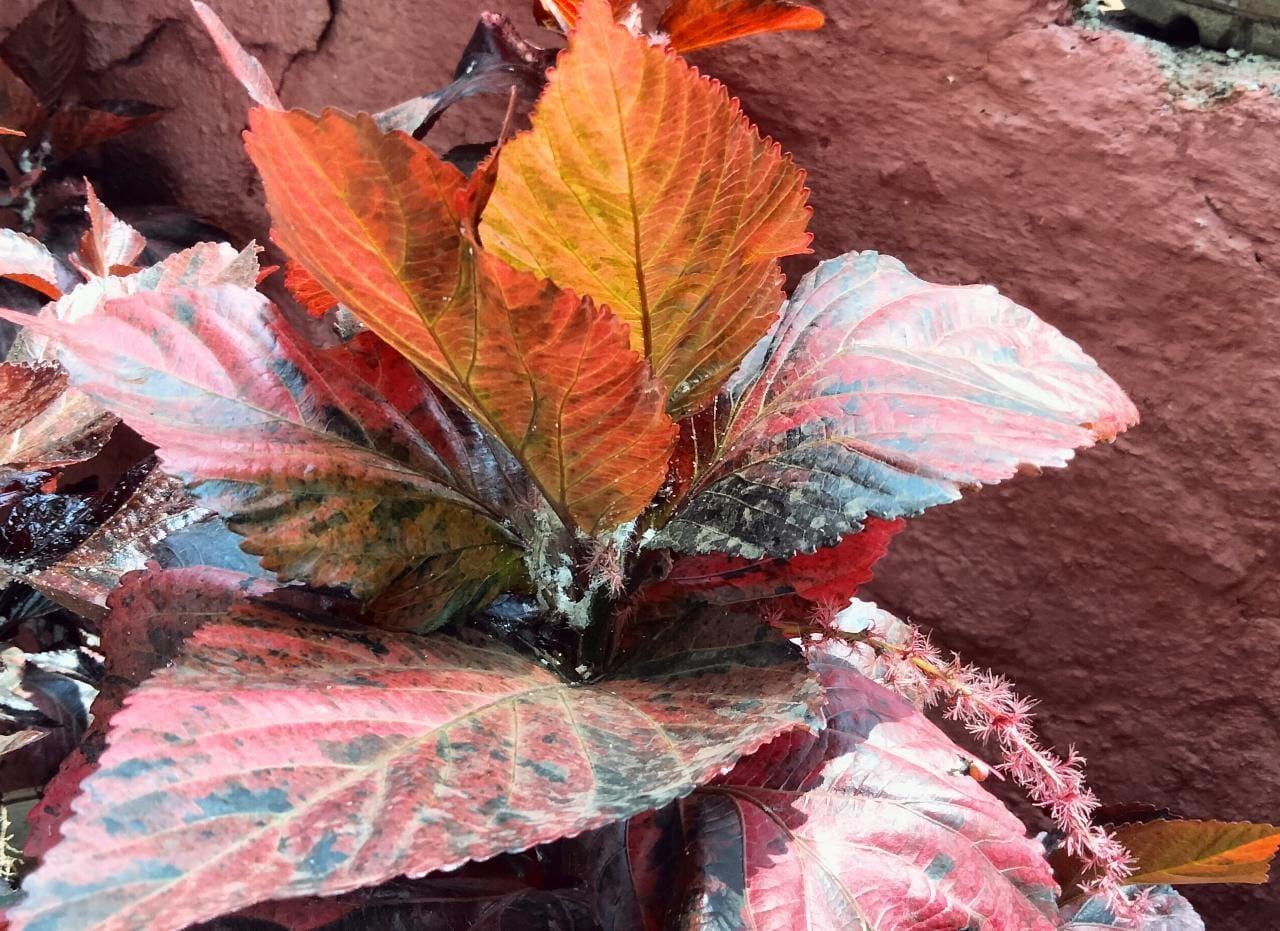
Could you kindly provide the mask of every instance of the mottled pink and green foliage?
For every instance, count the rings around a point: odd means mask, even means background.
[[[1052,465],[1137,423],[1135,407],[1076,343],[990,288],[930,285],[874,251],[825,260],[784,298],[779,260],[809,247],[804,173],[678,52],[767,31],[818,28],[822,14],[786,0],[676,0],[656,24],[605,0],[544,0],[547,16],[569,32],[564,52],[534,47],[501,16],[485,13],[451,85],[374,115],[285,109],[267,71],[203,3],[194,9],[253,102],[247,138],[298,308],[277,308],[260,290],[257,250],[204,242],[146,266],[149,242],[87,191],[87,229],[65,263],[32,237],[0,238],[0,275],[50,299],[37,313],[0,312],[26,328],[0,373],[0,580],[16,643],[0,655],[0,768],[27,786],[50,779],[31,817],[26,856],[37,863],[5,918],[13,930],[172,931],[211,920],[260,928],[841,929],[1161,927],[1198,920],[1163,883],[1261,877],[1278,837],[1269,826],[1107,828],[1072,753],[1057,757],[1032,734],[1024,703],[1003,680],[942,656],[917,629],[853,598],[906,520],[975,486]],[[980,784],[991,768],[928,722],[923,707],[936,697],[1003,752],[999,766],[1045,807],[1066,839],[1054,854]],[[438,154],[423,140],[444,108],[477,92],[536,102],[528,121],[510,116],[479,151]]]

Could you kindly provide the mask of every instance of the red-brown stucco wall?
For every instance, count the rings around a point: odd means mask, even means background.
[[[941,643],[1012,676],[1040,700],[1044,734],[1060,747],[1073,742],[1089,759],[1093,784],[1107,801],[1157,801],[1190,816],[1280,820],[1280,309],[1280,99],[1266,90],[1234,92],[1201,107],[1172,89],[1148,48],[1132,37],[1063,26],[1065,0],[920,0],[907,4],[829,0],[824,32],[757,39],[698,58],[811,173],[816,256],[872,247],[897,256],[922,276],[945,282],[989,281],[1074,337],[1131,392],[1144,423],[1112,447],[1083,454],[1070,469],[988,490],[918,520],[897,542],[872,588],[884,605],[936,628]],[[104,96],[133,96],[176,107],[164,122],[112,148],[119,195],[177,200],[243,237],[264,233],[259,190],[238,143],[245,102],[191,22],[184,0],[76,0],[95,30],[91,53]],[[288,105],[378,108],[445,82],[482,6],[471,0],[220,0],[223,18],[264,57]],[[1259,931],[1280,926],[1280,895],[1275,882],[1263,889],[1195,889],[1191,893],[1212,931]],[[498,110],[482,105],[445,118],[443,138],[490,136]],[[34,0],[0,4],[0,33],[13,25]],[[527,0],[513,0],[504,10],[527,22]]]

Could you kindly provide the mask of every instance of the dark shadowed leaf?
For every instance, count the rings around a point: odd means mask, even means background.
[[[1054,928],[1054,883],[1040,846],[1004,806],[966,774],[964,753],[910,705],[841,662],[815,652],[815,664],[827,693],[826,728],[815,735],[797,732],[779,738],[680,804],[692,876],[689,888],[670,898],[682,903],[681,928],[766,928],[775,931],[839,928],[885,931],[969,927],[978,915],[987,927],[1025,931]]]
[[[25,653],[17,647],[9,647],[0,652],[0,731],[11,735],[34,729],[46,733],[42,739],[19,746],[9,746],[0,758],[0,792],[41,785],[49,779],[89,726],[89,708],[97,692],[96,685],[101,676],[101,657],[88,649],[67,649],[38,653]]]
[[[201,503],[223,515],[232,529],[246,537],[245,547],[285,580],[303,578],[317,585],[347,585],[361,597],[376,594],[400,574],[431,557],[481,547],[498,557],[509,543],[506,533],[483,513],[483,506],[450,487],[452,474],[426,438],[398,410],[339,359],[308,346],[259,293],[244,288],[227,285],[195,291],[142,292],[104,304],[73,324],[38,318],[28,324],[40,334],[56,338],[60,357],[73,382],[97,403],[116,412],[154,446],[167,471],[183,479]]]
[[[825,22],[823,14],[815,8],[783,0],[674,0],[660,18],[658,31],[665,36],[672,49],[684,53],[761,33],[795,30],[814,30],[822,28]]]
[[[124,133],[155,123],[165,115],[167,109],[136,101],[101,101],[91,106],[80,105],[61,108],[50,118],[48,128],[51,145],[58,158],[65,159],[87,147],[99,144]]]
[[[997,482],[1013,476],[1021,465],[1064,466],[1078,448],[1109,439],[1138,421],[1136,410],[1120,388],[1074,342],[989,287],[934,286],[913,276],[896,260],[873,253],[852,253],[821,264],[801,282],[772,332],[748,355],[729,388],[734,403],[719,435],[719,456],[694,484],[693,495],[655,541],[682,552],[724,552],[741,557],[786,556],[832,545],[869,515],[886,518],[915,515],[930,506],[956,500],[964,486]]]
[[[0,140],[0,145],[9,142],[5,147],[16,152],[26,144],[21,141],[21,136],[32,136],[43,121],[45,112],[37,97],[15,72],[0,59],[0,124],[8,128],[7,136],[18,135],[18,139]]]
[[[251,112],[247,149],[263,177],[277,240],[328,292],[423,371],[445,393],[499,438],[524,466],[562,519],[585,530],[605,529],[632,518],[647,505],[662,482],[674,432],[646,363],[630,350],[626,326],[606,310],[477,250],[462,230],[466,179],[424,146],[401,133],[383,133],[367,114],[353,117],[331,110],[318,117],[301,111],[279,112],[259,108]]]
[[[1133,884],[1266,883],[1271,862],[1280,848],[1280,827],[1263,823],[1158,819],[1117,825],[1112,831],[1133,857],[1137,866],[1127,881]],[[1059,849],[1052,859],[1066,896],[1078,895],[1080,883],[1090,878],[1080,862]]]
[[[52,108],[79,76],[83,61],[84,41],[83,21],[70,0],[44,0],[13,29],[0,45],[0,57],[36,92],[45,108]]]
[[[300,624],[259,602],[198,628],[178,663],[151,676],[113,719],[111,741],[62,832],[63,840],[26,884],[27,898],[10,913],[10,928],[133,927],[176,929],[269,897],[340,893],[405,874],[418,875],[570,835],[664,804],[712,778],[767,739],[813,722],[820,695],[792,646],[762,634],[752,619],[718,618],[716,624],[683,626],[651,642],[649,653],[595,684],[573,686],[495,642],[340,630]],[[251,873],[228,869],[231,861],[255,863]]]
[[[809,213],[803,175],[773,142],[761,138],[720,84],[701,76],[678,57],[615,24],[607,3],[590,2],[551,74],[528,131],[505,145],[496,188],[485,212],[481,232],[485,246],[506,261],[603,303],[630,325],[631,346],[651,360],[655,374],[669,393],[668,410],[681,417],[708,402],[752,345],[768,330],[783,299],[778,257],[807,251]]]
[[[421,138],[445,110],[462,99],[476,94],[505,94],[514,89],[524,100],[534,100],[542,88],[546,70],[554,60],[555,52],[535,46],[523,39],[506,16],[484,11],[456,67],[452,82],[439,90],[404,102],[374,115],[378,125],[385,130],[400,130]]]

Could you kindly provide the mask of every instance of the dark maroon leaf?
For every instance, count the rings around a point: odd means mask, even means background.
[[[20,77],[0,59],[0,124],[11,130],[31,136],[44,119],[44,110],[37,97]],[[20,137],[9,138],[6,133],[6,138],[0,140],[0,144],[10,151],[20,151],[27,143]],[[10,178],[10,183],[16,183],[18,179]]]
[[[48,128],[50,141],[57,159],[65,159],[87,147],[99,144],[124,133],[155,123],[165,115],[167,109],[136,101],[101,101],[91,106],[79,105],[61,108],[50,118]]]
[[[0,759],[0,791],[5,792],[43,784],[49,779],[89,726],[89,709],[97,690],[96,685],[101,676],[101,658],[86,649],[71,649],[28,654],[14,646],[0,651],[0,729],[9,734],[34,728],[47,732],[40,741],[9,749]]]
[[[0,57],[36,92],[45,108],[52,108],[79,76],[83,61],[84,41],[83,21],[70,0],[45,0],[14,28],[0,45]]]
[[[401,103],[376,115],[375,119],[382,130],[399,130],[421,137],[429,131],[443,112],[459,100],[478,94],[505,94],[513,90],[526,101],[535,100],[544,85],[546,71],[554,61],[555,51],[538,47],[523,39],[506,16],[484,11],[456,67],[452,82],[439,90]]]

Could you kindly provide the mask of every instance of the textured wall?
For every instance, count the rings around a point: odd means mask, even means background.
[[[906,5],[828,0],[825,32],[755,40],[699,58],[811,172],[817,255],[870,247],[896,255],[925,277],[947,282],[990,281],[1072,335],[1127,387],[1143,412],[1144,425],[1111,448],[1085,453],[1071,470],[1021,480],[930,513],[900,538],[873,588],[883,604],[935,627],[942,643],[1014,676],[1025,691],[1040,698],[1045,735],[1060,746],[1074,742],[1091,760],[1092,781],[1106,800],[1159,800],[1190,816],[1280,819],[1280,480],[1280,101],[1265,91],[1231,91],[1232,72],[1189,77],[1186,68],[1162,71],[1149,48],[1132,37],[1059,25],[1066,0],[920,0]],[[111,150],[128,167],[114,181],[118,197],[183,201],[239,236],[262,235],[258,189],[237,142],[245,102],[192,27],[183,0],[82,0],[96,31],[92,52],[105,95],[141,97],[177,108],[165,121]],[[220,0],[223,17],[262,54],[289,104],[377,108],[444,82],[481,6],[471,0]],[[1270,888],[1193,891],[1212,931],[1275,927],[1280,891]],[[442,141],[493,131],[497,110],[483,105],[445,117]],[[0,4],[0,32],[15,23],[31,0]]]

